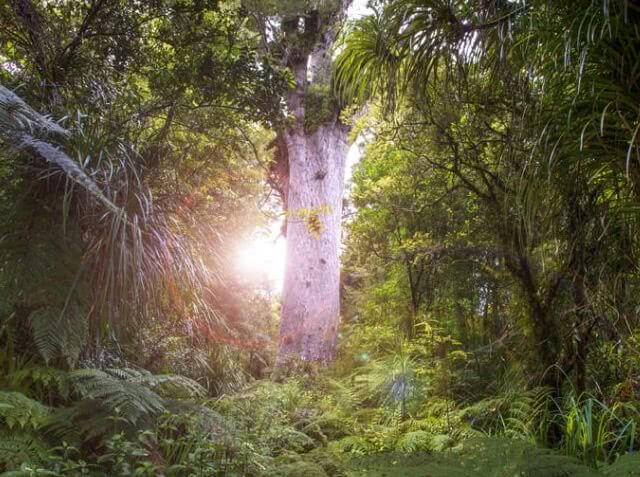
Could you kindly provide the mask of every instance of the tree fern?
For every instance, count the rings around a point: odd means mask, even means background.
[[[67,378],[72,388],[82,399],[91,400],[111,414],[120,416],[130,423],[134,424],[143,417],[160,413],[165,410],[162,398],[148,387],[136,382],[130,381],[140,376],[128,370],[118,370],[80,369],[67,374]]]
[[[204,395],[203,387],[183,376],[167,375],[155,376],[146,371],[127,368],[93,369],[86,368],[68,372],[64,378],[61,387],[72,403],[69,408],[55,410],[48,422],[46,432],[60,439],[76,440],[104,436],[122,427],[131,431],[140,428],[149,427],[157,417],[175,407],[169,397],[193,398]],[[192,406],[188,411],[194,411]]]
[[[165,397],[177,398],[181,397],[185,398],[202,397],[206,395],[206,390],[199,384],[191,379],[180,375],[166,374],[159,375],[153,374],[144,370],[120,369],[111,369],[105,371],[132,383],[136,383],[151,388],[159,394]]]

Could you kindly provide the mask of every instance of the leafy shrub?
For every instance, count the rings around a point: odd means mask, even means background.
[[[396,449],[402,452],[409,453],[424,451],[431,451],[433,448],[433,436],[428,432],[420,430],[404,433],[396,443]]]

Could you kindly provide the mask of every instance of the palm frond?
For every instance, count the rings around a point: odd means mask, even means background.
[[[336,59],[335,66],[334,85],[337,95],[344,103],[354,99],[363,102],[379,94],[390,103],[394,102],[397,90],[394,80],[396,71],[400,66],[400,58],[393,52],[390,40],[386,35],[380,16],[368,16],[357,22],[344,40],[345,46]],[[388,78],[388,85],[381,85],[381,78]]]
[[[0,139],[5,147],[18,152],[26,152],[45,160],[49,164],[60,169],[66,177],[75,182],[112,210],[116,210],[115,206],[106,198],[96,183],[84,170],[79,163],[73,160],[58,147],[38,138],[37,135],[51,135],[56,134],[68,137],[69,133],[47,116],[42,115],[35,111],[13,92],[0,85]]]

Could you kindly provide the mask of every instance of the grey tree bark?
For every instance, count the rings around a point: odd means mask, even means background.
[[[281,362],[294,354],[305,360],[327,363],[334,360],[340,308],[339,290],[340,274],[339,254],[345,161],[347,152],[346,137],[346,127],[337,123],[320,126],[314,133],[307,135],[294,130],[286,131],[285,138],[289,155],[288,220],[287,229],[287,254],[282,306],[279,357]]]
[[[314,48],[308,54],[294,55],[288,62],[296,78],[296,87],[287,98],[287,107],[294,117],[293,123],[281,133],[288,161],[288,180],[286,194],[287,223],[286,228],[287,250],[285,276],[283,290],[279,348],[277,365],[282,366],[294,358],[327,364],[335,358],[340,308],[340,271],[339,254],[341,234],[341,223],[348,127],[339,121],[337,106],[330,116],[311,129],[305,127],[306,101],[308,90],[319,81],[328,81],[321,76],[330,61],[329,50],[337,33],[337,26],[343,18],[350,1],[344,1],[332,19],[332,25],[323,29]]]

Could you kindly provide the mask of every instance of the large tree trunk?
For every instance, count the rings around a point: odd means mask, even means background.
[[[351,0],[342,0],[332,14],[323,16],[317,11],[308,12],[282,21],[288,43],[287,64],[295,76],[296,86],[286,97],[287,107],[294,121],[280,133],[281,143],[286,144],[286,151],[280,151],[278,159],[288,161],[288,175],[283,196],[287,213],[286,235],[287,241],[287,252],[282,304],[279,351],[277,364],[280,368],[294,358],[326,364],[335,358],[340,306],[340,270],[339,257],[344,176],[347,152],[347,127],[339,121],[339,107],[331,98],[330,75],[331,47]],[[307,96],[311,88],[317,86],[324,92],[325,106],[318,111],[307,111]],[[312,118],[320,124],[309,124]],[[302,21],[304,33],[299,32]],[[311,37],[315,44],[309,47]],[[306,41],[300,42],[300,34]]]
[[[344,174],[347,151],[346,137],[347,131],[346,126],[336,123],[321,126],[313,133],[307,134],[300,130],[290,130],[284,135],[288,150],[289,168],[287,242],[287,258],[283,293],[279,353],[278,362],[284,363],[292,356],[298,356],[302,359],[326,364],[334,359],[340,307],[339,292],[340,267],[339,260]]]

